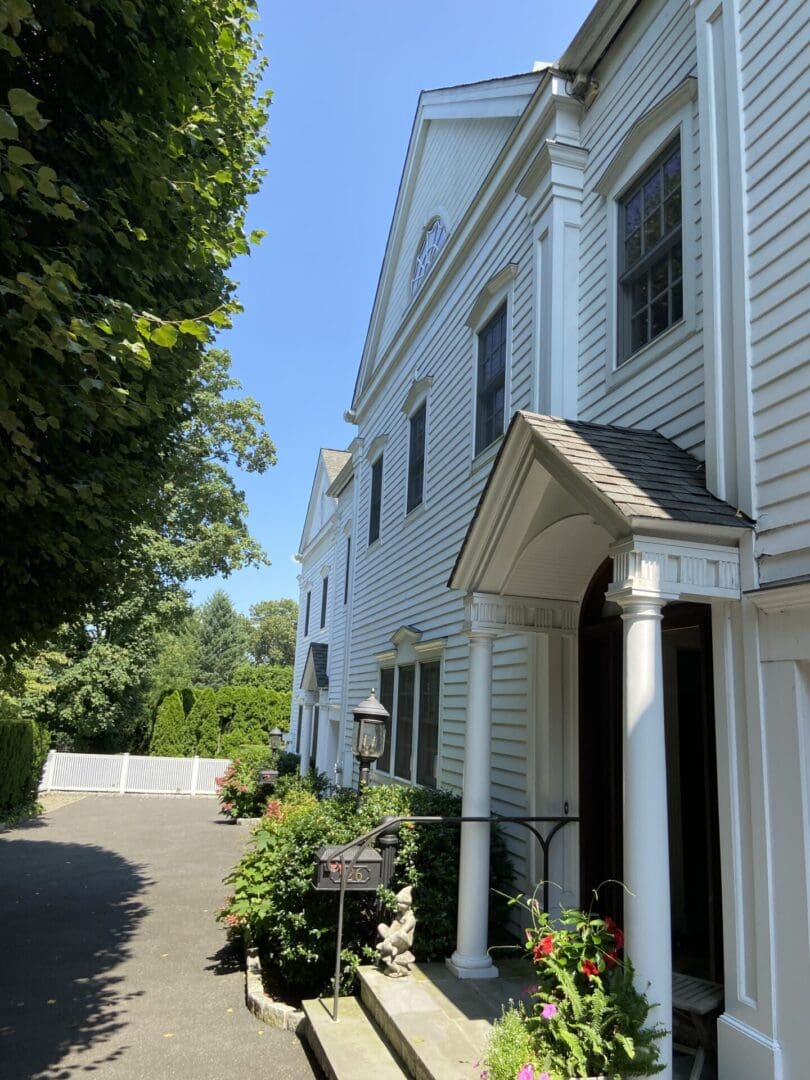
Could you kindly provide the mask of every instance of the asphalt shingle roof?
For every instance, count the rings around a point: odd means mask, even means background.
[[[310,646],[316,680],[317,685],[319,689],[326,689],[329,685],[329,681],[327,670],[328,644],[324,643],[313,642]]]
[[[583,478],[614,503],[624,516],[699,523],[740,526],[752,525],[751,520],[739,510],[714,496],[705,487],[705,465],[664,436],[656,432],[576,421],[522,412],[521,416],[552,450],[577,470]]]
[[[346,463],[352,457],[348,451],[344,451],[326,448],[322,448],[321,453],[324,463],[330,484],[334,481]]]

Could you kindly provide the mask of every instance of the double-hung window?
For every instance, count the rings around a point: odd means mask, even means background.
[[[619,363],[624,361],[683,318],[682,202],[680,140],[668,146],[641,178],[620,200],[620,243],[619,247],[620,277]]]
[[[381,507],[382,497],[382,481],[383,457],[381,454],[374,462],[372,466],[369,524],[369,545],[375,542],[380,536]]]
[[[485,325],[478,335],[475,453],[480,453],[503,433],[506,377],[507,325],[507,307],[505,303]]]
[[[408,513],[422,503],[424,490],[426,430],[426,403],[423,403],[417,411],[410,417],[409,432],[409,450],[406,509]]]
[[[410,663],[382,669],[380,673],[380,701],[391,715],[386,724],[386,746],[377,764],[378,770],[403,780],[429,787],[437,787],[441,669],[440,659]]]

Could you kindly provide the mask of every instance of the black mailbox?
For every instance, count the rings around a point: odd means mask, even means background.
[[[319,890],[339,891],[341,884],[341,877],[344,867],[347,873],[345,891],[375,891],[381,883],[382,875],[382,858],[379,852],[371,848],[364,848],[358,857],[358,847],[348,848],[342,855],[335,857],[335,853],[341,850],[339,846],[318,848],[315,858],[315,888]]]
[[[259,785],[264,793],[271,793],[278,778],[278,771],[271,769],[259,769],[258,776]]]

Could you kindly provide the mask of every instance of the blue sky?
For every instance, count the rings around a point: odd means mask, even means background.
[[[345,448],[356,430],[341,419],[350,402],[419,91],[531,70],[534,60],[556,60],[583,21],[593,1],[463,0],[302,0],[281,2],[260,1],[261,30],[270,64],[265,81],[273,90],[265,182],[250,206],[249,226],[268,231],[260,247],[233,267],[244,312],[218,343],[232,351],[234,372],[246,392],[260,401],[278,452],[278,464],[262,477],[239,475],[249,503],[251,531],[267,550],[273,565],[198,583],[193,591],[196,602],[224,587],[241,611],[259,600],[298,596],[296,553],[320,446]]]

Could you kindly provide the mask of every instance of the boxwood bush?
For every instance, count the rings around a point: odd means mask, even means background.
[[[35,800],[43,766],[48,750],[47,732],[32,721],[19,719],[13,706],[4,704],[0,718],[0,816],[5,816]]]
[[[284,800],[271,800],[253,838],[253,845],[226,880],[234,888],[217,917],[235,931],[247,932],[257,944],[265,966],[289,996],[307,996],[329,991],[334,968],[338,906],[338,894],[314,890],[313,859],[318,847],[344,843],[375,827],[385,815],[460,815],[461,797],[446,792],[390,785],[370,788],[359,811],[355,806],[356,792],[345,789],[322,801],[308,791],[288,787]],[[407,884],[414,886],[414,909],[417,920],[414,953],[421,963],[449,957],[455,945],[458,878],[459,826],[403,824],[392,889],[380,892],[391,909],[393,893]],[[376,925],[380,920],[375,893],[351,893],[346,897],[342,954],[343,992],[350,991],[357,966],[375,958]],[[495,834],[491,867],[492,887],[508,893],[513,873],[504,845]],[[490,905],[497,920],[498,904]]]

